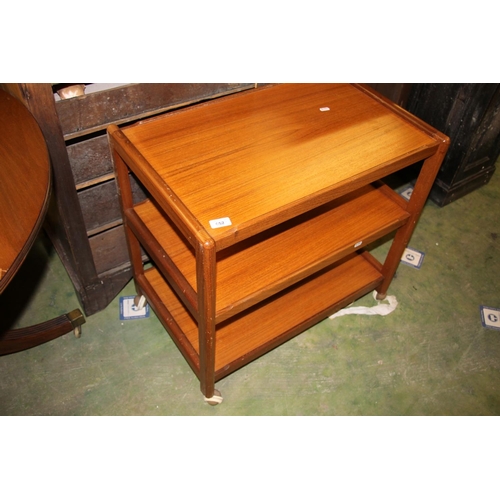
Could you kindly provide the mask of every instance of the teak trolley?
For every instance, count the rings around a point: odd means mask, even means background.
[[[446,136],[364,86],[344,84],[278,84],[226,97],[121,128],[114,125],[108,128],[137,293],[136,304],[141,307],[147,300],[199,379],[205,400],[211,405],[223,401],[215,382],[322,320],[373,289],[384,298],[416,223],[450,142]],[[409,203],[379,180],[418,161],[424,161]],[[394,238],[384,262],[380,263],[363,247],[394,231]],[[131,174],[141,182],[149,196],[147,200],[134,204],[130,183]]]

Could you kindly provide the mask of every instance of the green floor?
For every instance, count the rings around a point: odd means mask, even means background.
[[[481,321],[480,305],[500,309],[500,165],[497,161],[497,171],[489,184],[441,209],[428,201],[409,246],[426,254],[420,269],[401,264],[389,291],[399,302],[397,309],[387,316],[352,315],[325,321],[217,383],[225,399],[221,405],[213,407],[204,403],[197,379],[155,316],[146,319],[123,321],[119,319],[119,297],[103,311],[87,318],[79,339],[70,334],[30,350],[0,357],[0,415],[384,415],[500,415],[500,330],[484,327]],[[44,237],[37,242],[23,269],[0,299],[2,317],[8,313],[18,318],[15,326],[33,324],[79,307],[73,288],[57,255]],[[373,306],[375,302],[370,293],[355,305]],[[381,258],[387,248],[386,243],[372,251]],[[125,296],[135,293],[130,282],[120,295]],[[17,290],[31,296],[23,299],[12,298]]]

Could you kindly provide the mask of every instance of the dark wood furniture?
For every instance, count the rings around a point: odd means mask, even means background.
[[[409,111],[450,136],[451,146],[438,174],[430,196],[433,201],[440,206],[444,206],[489,182],[495,170],[495,162],[500,152],[500,83],[449,83],[445,84],[413,84],[406,106]]]
[[[107,125],[129,123],[173,109],[220,96],[253,88],[255,84],[230,83],[190,84],[119,84],[93,92],[95,84],[87,84],[85,95],[59,101],[55,90],[62,86],[43,83],[0,84],[1,86],[24,103],[36,119],[45,137],[53,167],[54,198],[47,215],[45,227],[73,283],[83,309],[87,316],[104,309],[132,277],[128,257],[106,131]],[[138,200],[144,197],[139,185],[133,185],[134,195]]]
[[[43,224],[49,202],[51,189],[51,172],[49,156],[43,135],[35,120],[29,112],[16,98],[0,89],[0,295],[4,291],[24,261],[36,238]],[[41,344],[73,330],[79,335],[81,326],[85,321],[80,311],[76,310],[68,314],[38,325],[4,332],[0,331],[0,355],[12,353]]]
[[[407,102],[412,88],[412,84],[406,83],[370,83],[369,86],[377,92],[381,94],[392,101],[396,104],[406,109]]]
[[[376,288],[379,298],[384,298],[449,145],[447,137],[363,85],[271,85],[121,128],[113,125],[109,130],[129,251],[134,271],[138,307],[147,300],[198,377],[205,400],[214,405],[221,401],[215,382]],[[385,185],[379,179],[423,160],[421,172],[409,203]],[[384,262],[378,262],[364,247],[395,230],[395,238]],[[141,181],[148,199],[135,202],[131,176]],[[154,266],[143,266],[142,250],[148,254]]]

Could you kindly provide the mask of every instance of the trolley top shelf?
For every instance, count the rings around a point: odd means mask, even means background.
[[[177,111],[121,129],[110,128],[110,136],[129,159],[129,166],[164,208],[175,206],[176,211],[195,223],[221,248],[273,226],[433,154],[445,137],[398,107],[358,85],[342,84],[285,84],[268,86]]]

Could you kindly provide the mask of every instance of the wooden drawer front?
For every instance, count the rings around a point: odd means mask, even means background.
[[[124,227],[121,225],[89,238],[89,240],[96,268],[97,273],[101,274],[111,270],[125,265],[129,263],[129,259],[125,234]]]
[[[111,224],[115,225],[121,221],[121,215],[115,179],[81,191],[78,195],[85,223],[86,232],[91,235],[107,227]],[[138,203],[146,198],[146,196],[140,185],[131,177],[131,185],[135,203]]]
[[[234,92],[248,88],[252,88],[254,84],[229,83],[191,84],[180,84],[130,84],[110,89],[56,102],[56,107],[63,133],[66,139],[87,133],[91,131],[105,129],[109,124],[124,122],[185,104],[193,103],[205,99]]]
[[[81,185],[105,175],[113,175],[113,170],[108,139],[106,134],[67,146],[68,155],[77,189]]]

